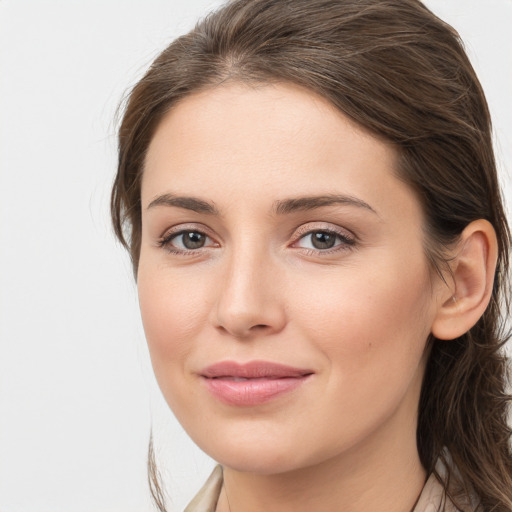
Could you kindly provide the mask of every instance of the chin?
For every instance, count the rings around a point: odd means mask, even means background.
[[[223,466],[239,472],[251,473],[263,475],[281,474],[290,472],[309,465],[290,458],[290,453],[281,453],[277,450],[261,450],[256,447],[250,451],[246,449],[243,453],[232,451],[228,453],[225,452],[218,456],[213,458]]]
[[[224,467],[240,472],[264,475],[272,475],[288,473],[317,465],[332,457],[332,453],[328,447],[316,446],[314,442],[307,442],[302,439],[297,440],[288,432],[284,437],[268,432],[252,436],[248,435],[238,436],[231,433],[220,439],[215,440],[193,439],[203,451]]]
[[[199,439],[191,433],[193,441],[208,455],[221,465],[236,471],[260,474],[276,474],[292,471],[303,465],[308,465],[307,461],[302,461],[298,454],[297,445],[293,447],[277,436],[268,434],[252,435],[236,435],[231,432],[219,438],[218,434],[214,434],[217,439],[206,438],[202,434]]]

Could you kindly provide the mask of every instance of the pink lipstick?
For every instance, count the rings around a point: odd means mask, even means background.
[[[280,364],[263,361],[252,361],[245,364],[241,364],[231,361],[224,361],[207,367],[200,372],[209,392],[221,401],[230,405],[243,406],[253,406],[262,404],[297,388],[313,374],[313,370],[296,368]]]

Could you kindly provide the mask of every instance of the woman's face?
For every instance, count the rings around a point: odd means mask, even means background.
[[[264,473],[284,472],[356,453],[372,453],[386,446],[390,453],[401,443],[415,440],[417,408],[425,361],[425,344],[436,313],[438,281],[431,275],[423,249],[421,208],[412,190],[395,176],[397,156],[391,146],[360,129],[321,98],[292,84],[250,87],[232,83],[187,97],[163,118],[150,145],[142,182],[142,242],[138,280],[141,311],[155,374],[168,404],[196,443],[216,460],[231,468]]]

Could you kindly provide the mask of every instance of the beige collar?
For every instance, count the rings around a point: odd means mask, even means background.
[[[221,465],[217,465],[203,486],[183,512],[215,512],[216,507],[223,483],[223,474]]]

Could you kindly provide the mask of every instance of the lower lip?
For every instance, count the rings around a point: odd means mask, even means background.
[[[273,379],[250,379],[242,381],[236,381],[228,379],[218,378],[205,378],[203,379],[209,392],[221,401],[229,405],[242,406],[253,406],[263,404],[294,390],[307,380],[310,375],[306,375],[301,377],[289,377]]]

